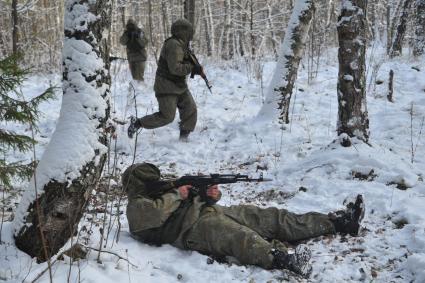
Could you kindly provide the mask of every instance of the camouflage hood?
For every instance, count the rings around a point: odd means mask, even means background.
[[[182,40],[186,43],[187,43],[192,40],[194,35],[194,31],[193,27],[191,23],[185,19],[179,19],[172,24],[171,29],[171,34],[175,37]]]
[[[127,21],[126,28],[128,30],[134,30],[138,29],[137,23],[132,19],[130,19]]]
[[[122,176],[122,182],[123,188],[128,194],[133,196],[137,195],[142,196],[147,193],[147,188],[145,182],[154,181],[158,181],[160,178],[160,171],[155,165],[148,163],[139,163],[131,166],[127,168],[124,172]]]

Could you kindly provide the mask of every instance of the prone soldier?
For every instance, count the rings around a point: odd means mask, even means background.
[[[357,236],[365,210],[362,196],[358,195],[355,201],[348,203],[346,209],[327,214],[312,212],[304,214],[295,214],[283,209],[278,209],[274,207],[262,208],[251,205],[236,205],[228,207],[215,204],[221,197],[221,193],[216,182],[206,189],[206,197],[190,194],[193,189],[190,183],[184,185],[184,176],[178,181],[165,182],[160,180],[161,176],[159,170],[155,165],[147,163],[141,163],[130,166],[123,174],[122,179],[123,186],[128,195],[127,217],[131,234],[137,239],[143,242],[156,245],[169,244],[181,249],[194,250],[204,254],[219,257],[231,256],[235,258],[242,264],[256,265],[266,269],[285,269],[290,270],[304,277],[309,277],[312,271],[312,267],[310,263],[311,252],[306,245],[299,245],[292,252],[284,242],[293,243],[322,235],[339,233]],[[207,202],[208,198],[214,202]],[[165,191],[163,186],[168,186]]]

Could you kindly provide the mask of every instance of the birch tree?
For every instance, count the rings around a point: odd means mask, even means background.
[[[363,141],[367,142],[369,137],[369,124],[366,100],[366,93],[365,60],[367,23],[366,18],[367,0],[342,0],[341,11],[337,25],[339,48],[338,52],[339,68],[337,89],[338,95],[338,115],[337,130],[339,135],[344,133],[351,137],[356,137]],[[343,145],[347,146],[351,145],[347,139],[345,139]]]
[[[271,115],[275,116],[277,114],[280,122],[285,123],[289,123],[289,109],[290,101],[300,61],[303,54],[304,48],[311,22],[315,9],[313,0],[296,0],[281,47],[277,64],[273,77],[268,89],[265,103],[259,113],[260,116]]]
[[[106,157],[106,134],[104,129],[109,117],[109,93],[110,83],[107,38],[106,28],[110,26],[110,0],[65,0],[65,37],[63,51],[63,97],[60,115],[55,131],[37,167],[30,185],[25,192],[16,213],[14,225],[14,237],[18,248],[41,261],[47,260],[61,248],[75,232],[79,221],[87,204],[87,200],[92,190],[96,188]]]
[[[419,56],[424,54],[425,50],[425,0],[416,0],[416,4],[415,27],[415,37],[413,53],[415,56]]]

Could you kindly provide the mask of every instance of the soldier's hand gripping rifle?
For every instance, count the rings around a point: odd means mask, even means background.
[[[212,93],[212,89],[211,91],[212,86],[209,82],[207,77],[205,73],[204,72],[203,68],[200,64],[197,58],[193,52],[190,48],[188,48],[188,52],[190,60],[195,66],[196,68],[200,70],[199,74],[205,82],[211,94]],[[196,74],[192,71],[190,78],[192,78],[193,79]]]
[[[198,175],[186,175],[174,180],[168,180],[151,182],[148,184],[152,189],[148,194],[149,197],[154,197],[162,195],[166,192],[184,185],[190,185],[194,187],[190,190],[191,196],[198,195],[200,196],[202,201],[204,201],[209,205],[213,205],[216,201],[212,199],[207,196],[207,188],[213,185],[223,184],[227,184],[239,182],[260,182],[271,181],[271,179],[263,178],[263,174],[261,173],[259,178],[250,178],[246,175],[236,174],[215,174],[196,176]]]

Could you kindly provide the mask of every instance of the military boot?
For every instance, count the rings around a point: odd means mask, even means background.
[[[132,139],[134,135],[137,131],[140,126],[136,117],[132,116],[130,118],[130,124],[127,130],[128,137],[131,139]]]
[[[346,205],[346,209],[334,212],[329,214],[330,218],[334,225],[337,233],[345,234],[349,234],[352,236],[357,236],[360,228],[360,224],[364,216],[365,211],[365,207],[362,195],[357,195],[355,202],[350,202]]]
[[[311,251],[305,244],[301,244],[296,247],[295,251],[291,253],[288,253],[275,249],[270,252],[273,256],[273,264],[272,268],[277,269],[285,269],[289,270],[306,278],[310,276],[312,272],[312,266],[309,261],[311,257]]]
[[[180,135],[179,140],[182,142],[188,142],[188,137],[191,131],[187,130],[180,130]]]

